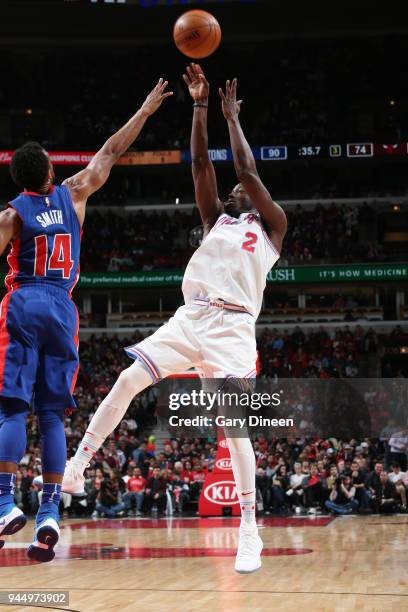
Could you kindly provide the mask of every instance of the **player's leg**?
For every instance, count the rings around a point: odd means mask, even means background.
[[[231,462],[239,500],[241,512],[241,527],[248,528],[256,527],[256,516],[255,512],[256,498],[255,473],[256,469],[256,464],[254,451],[249,437],[232,437],[226,430],[226,437],[231,458]]]
[[[212,321],[203,332],[205,339],[203,369],[207,375],[217,378],[224,391],[236,394],[252,392],[250,382],[256,375],[256,345],[254,323],[253,317],[244,313],[221,311],[209,311]],[[252,527],[256,526],[255,513],[256,488],[255,483],[255,455],[249,438],[244,432],[234,428],[229,428],[225,433],[231,457],[231,461],[241,509],[241,525],[245,527]],[[228,416],[241,416],[236,413],[240,407],[230,408]],[[221,338],[220,328],[223,332]]]
[[[30,326],[32,319],[26,316],[25,308],[26,300],[20,290],[5,296],[0,307],[0,549],[4,544],[4,536],[14,534],[25,525],[26,520],[21,510],[16,507],[13,494],[18,464],[21,460],[26,446],[26,418],[32,397],[32,390],[37,369],[38,357],[36,346],[36,339]]]
[[[256,345],[254,320],[250,315],[234,312],[216,311],[208,314],[212,321],[203,332],[204,340],[203,357],[204,355],[203,368],[206,375],[216,377],[223,392],[239,394],[252,392],[248,382],[256,376]],[[256,465],[254,451],[247,431],[228,428],[224,430],[231,457],[231,461],[241,513],[240,539],[235,567],[238,572],[247,573],[254,571],[261,566],[260,554],[262,550],[262,542],[259,537],[256,522]],[[238,414],[240,407],[236,406],[234,415],[230,407],[224,407],[229,416],[243,416]]]
[[[83,471],[105,440],[116,428],[122,420],[129,407],[134,397],[152,384],[152,377],[140,361],[136,361],[130,367],[122,371],[111,390],[101,403],[96,411],[78,448],[75,455],[70,462],[74,463]]]
[[[232,426],[223,428],[230,453],[232,467],[241,514],[241,519],[238,549],[235,564],[236,571],[240,573],[249,573],[261,568],[261,553],[263,545],[258,533],[256,521],[256,483],[255,479],[256,473],[256,464],[254,451],[246,428]],[[225,419],[242,418],[246,417],[244,408],[247,404],[242,395],[252,394],[253,384],[250,379],[227,378],[223,379],[216,378],[214,382],[218,385],[217,389],[221,398],[225,398],[219,407],[219,411]]]
[[[29,557],[41,562],[51,561],[55,555],[54,548],[59,539],[59,507],[61,496],[61,487],[67,456],[64,423],[64,414],[66,409],[73,409],[76,405],[72,395],[78,369],[78,318],[75,306],[65,293],[59,291],[45,290],[37,297],[38,309],[41,313],[41,322],[39,366],[34,391],[34,407],[37,415],[41,437],[41,457],[43,494],[36,518],[34,539],[27,551]]]
[[[43,562],[51,561],[55,555],[54,548],[59,538],[59,507],[61,496],[61,487],[66,461],[66,439],[64,427],[64,409],[51,408],[38,409],[38,418],[41,437],[41,461],[43,476],[43,492],[39,509],[36,518],[36,532],[34,540],[27,553],[30,558]]]
[[[26,523],[26,519],[22,511],[16,507],[14,497],[14,492],[17,470],[26,448],[26,419],[29,407],[27,403],[20,400],[14,400],[6,398],[0,399],[0,549],[4,544],[4,536],[11,535],[23,528]]]
[[[74,481],[79,482],[87,465],[103,442],[121,422],[133,398],[149,386],[172,374],[189,369],[198,359],[198,346],[184,314],[186,307],[181,307],[169,321],[147,339],[136,345],[126,348],[127,355],[136,360],[131,366],[122,372],[112,389],[100,405],[94,415],[73,459],[69,464],[64,480],[64,491],[72,484],[74,493],[78,491]]]

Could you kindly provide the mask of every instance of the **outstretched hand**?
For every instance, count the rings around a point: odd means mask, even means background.
[[[191,96],[195,102],[199,102],[206,101],[209,95],[209,84],[205,77],[203,70],[200,65],[192,62],[186,69],[187,74],[183,74],[183,79],[187,85]]]
[[[173,95],[172,91],[168,92],[164,92],[168,84],[168,81],[164,81],[161,77],[158,82],[154,88],[149,94],[146,98],[141,108],[145,112],[150,116],[156,112],[161,105],[164,99]]]
[[[229,80],[226,81],[225,95],[221,87],[219,90],[219,94],[221,98],[222,102],[222,111],[224,116],[227,121],[234,118],[238,117],[240,110],[242,100],[237,101],[236,97],[237,87],[237,78],[234,78],[231,85]]]

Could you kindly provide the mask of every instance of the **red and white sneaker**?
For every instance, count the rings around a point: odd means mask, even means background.
[[[27,556],[31,559],[41,562],[49,562],[53,560],[55,556],[54,548],[58,542],[60,535],[60,529],[57,520],[51,516],[50,516],[39,525],[36,527],[34,540],[27,550]]]
[[[239,543],[235,563],[235,571],[244,574],[253,572],[259,569],[262,565],[261,556],[263,545],[262,541],[258,534],[258,527],[245,527],[241,526],[239,533]]]

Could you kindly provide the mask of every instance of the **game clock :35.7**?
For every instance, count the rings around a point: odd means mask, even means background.
[[[319,145],[309,145],[307,146],[302,146],[297,149],[297,153],[299,157],[309,157],[307,158],[321,156],[323,153],[323,147]]]

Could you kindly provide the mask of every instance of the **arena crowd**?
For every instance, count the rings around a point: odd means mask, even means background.
[[[391,418],[388,426],[383,428],[378,438],[345,439],[297,436],[268,439],[259,433],[254,443],[257,461],[257,504],[259,513],[290,514],[393,512],[406,511],[408,434],[396,436]],[[212,470],[216,454],[216,441],[212,439],[167,439],[162,450],[157,450],[153,433],[156,423],[157,387],[150,387],[135,399],[121,424],[99,451],[86,473],[86,498],[81,500],[64,495],[63,503],[65,516],[99,516],[114,517],[196,513],[199,494],[207,472]],[[260,359],[260,378],[340,377],[346,378],[359,376],[359,360],[362,356],[401,346],[408,341],[407,332],[398,325],[391,334],[376,334],[373,329],[363,330],[358,327],[332,331],[321,327],[306,333],[299,328],[283,333],[266,328],[257,340]],[[91,417],[123,368],[130,364],[122,346],[142,340],[142,336],[137,333],[131,338],[121,340],[104,335],[92,337],[81,345],[81,368],[76,391],[78,409],[65,417],[65,427],[70,455],[74,453]],[[29,443],[18,473],[16,495],[19,505],[30,515],[37,510],[40,491],[33,484],[33,479],[41,470],[38,424],[34,416],[30,416],[27,429]],[[390,376],[404,376],[400,370],[385,373]]]
[[[85,237],[82,247],[81,269],[85,272],[111,272],[176,268],[181,269],[185,267],[197,244],[191,245],[191,230],[201,224],[197,211],[171,214],[164,212],[147,213],[143,211],[122,216],[111,212],[102,214],[95,211],[88,215],[84,229]],[[337,263],[395,261],[401,257],[395,253],[388,255],[381,244],[371,237],[378,234],[372,208],[368,205],[359,208],[333,204],[327,208],[318,205],[312,211],[299,206],[287,210],[288,229],[279,266]],[[99,247],[102,240],[105,248],[101,251]]]
[[[206,60],[207,75],[213,87],[214,109],[217,104],[216,91],[229,77],[238,76],[240,92],[252,111],[244,114],[248,136],[253,144],[264,145],[265,134],[271,135],[274,144],[319,144],[323,142],[364,142],[378,140],[393,143],[408,137],[404,111],[406,94],[399,78],[399,66],[393,59],[407,54],[407,42],[403,36],[372,36],[364,39],[348,37],[336,46],[330,38],[302,39],[251,41],[224,45],[217,56]],[[0,89],[0,111],[31,108],[33,112],[20,121],[12,121],[10,130],[1,130],[0,148],[11,148],[20,140],[48,136],[49,142],[44,145],[61,151],[65,147],[76,150],[80,142],[87,151],[98,146],[105,137],[119,128],[135,110],[160,76],[166,77],[175,93],[173,103],[166,106],[142,134],[137,146],[146,150],[188,148],[190,100],[181,76],[185,68],[185,59],[169,51],[170,47],[148,45],[129,53],[129,49],[111,48],[104,52],[99,48],[77,48],[42,50],[41,58],[28,52],[4,50],[4,76]],[[225,146],[225,131],[221,112],[211,112],[212,146]],[[59,106],[48,93],[56,84],[59,91]],[[273,94],[265,97],[264,82],[273,82]],[[152,75],[151,65],[161,65],[162,74]],[[258,60],[267,54],[268,61],[260,64]],[[57,76],[64,73],[63,82]]]

